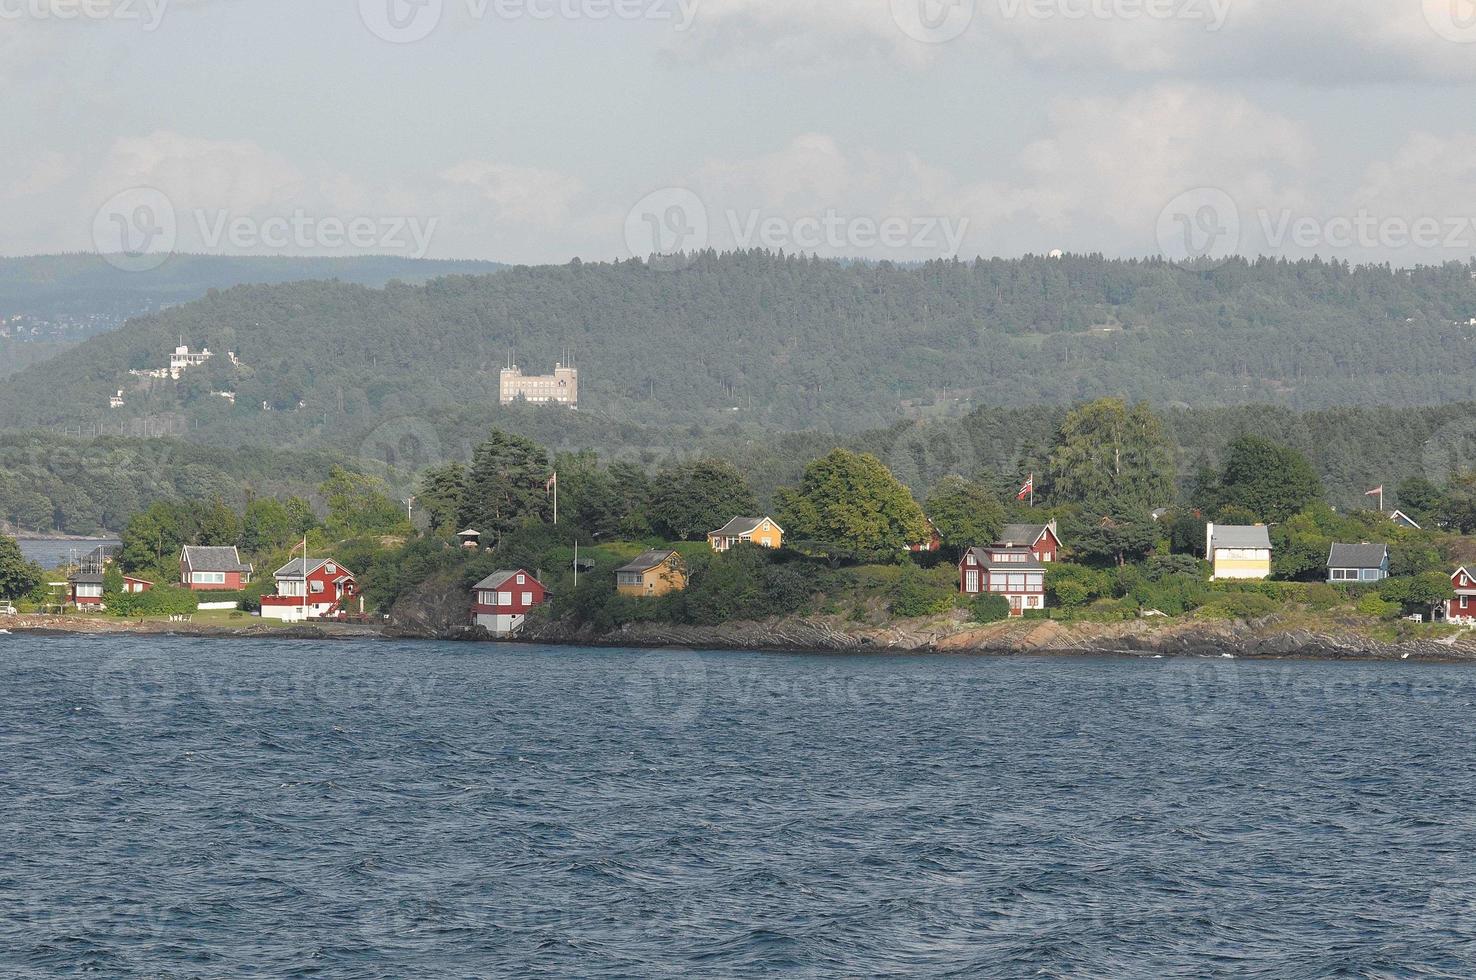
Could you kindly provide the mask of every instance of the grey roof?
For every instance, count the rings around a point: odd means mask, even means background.
[[[69,582],[76,584],[103,584],[105,580],[104,575],[99,572],[81,572],[73,574],[69,578]]]
[[[1262,526],[1252,526],[1216,525],[1213,531],[1212,548],[1247,549],[1260,549],[1271,550],[1271,545],[1268,528]]]
[[[518,574],[524,574],[531,580],[538,581],[533,575],[525,570],[515,569],[511,570],[500,570],[493,573],[474,586],[474,590],[494,590]]]
[[[770,520],[765,516],[758,517],[735,517],[722,527],[710,533],[710,535],[728,535],[735,536],[749,533],[757,529],[765,520]]]
[[[965,555],[973,555],[981,566],[991,569],[1018,571],[1045,571],[1045,566],[1035,559],[1029,548],[1000,547],[986,548],[969,548]],[[993,561],[990,553],[1004,553],[1026,556],[1027,561]]]
[[[1034,544],[1044,535],[1048,525],[1008,524],[1000,531],[999,544],[1029,546]]]
[[[304,578],[303,568],[304,558],[294,558],[273,574],[275,578]],[[314,572],[325,565],[331,563],[336,564],[341,572],[349,572],[330,557],[321,559],[312,559],[308,572]]]
[[[1328,562],[1328,568],[1378,569],[1382,567],[1388,553],[1387,545],[1378,543],[1348,544],[1334,543],[1331,547]]]
[[[183,550],[182,563],[187,564],[192,571],[227,572],[251,572],[252,566],[241,562],[236,547],[213,547],[185,546]]]
[[[626,565],[619,568],[616,572],[646,572],[661,565],[674,555],[680,558],[678,553],[669,549],[659,549],[645,552]]]

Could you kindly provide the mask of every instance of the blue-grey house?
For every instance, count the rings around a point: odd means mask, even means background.
[[[1390,576],[1390,562],[1388,546],[1384,544],[1346,544],[1334,543],[1331,547],[1327,565],[1329,583],[1339,584],[1379,582]]]

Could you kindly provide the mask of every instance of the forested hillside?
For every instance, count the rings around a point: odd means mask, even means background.
[[[155,270],[123,271],[96,254],[77,254],[0,258],[0,377],[13,373],[96,335],[118,328],[126,319],[203,297],[208,291],[247,283],[274,284],[312,279],[333,279],[377,287],[393,279],[419,283],[439,275],[491,273],[501,267],[494,263],[415,260],[380,256],[344,258],[196,256],[174,255]]]
[[[221,450],[169,440],[129,440],[121,439],[69,440],[31,435],[0,436],[0,527],[79,534],[121,530],[132,516],[157,501],[221,502],[237,510],[253,497],[307,496],[329,476],[338,460],[326,453],[273,452],[265,449]]]
[[[698,256],[682,271],[659,271],[639,262],[511,269],[493,276],[460,276],[376,290],[338,281],[239,287],[132,321],[125,328],[14,377],[0,394],[0,423],[8,427],[73,426],[175,412],[187,421],[191,436],[224,442],[320,445],[369,432],[387,416],[436,417],[449,407],[495,405],[498,373],[512,350],[525,370],[547,371],[566,347],[577,351],[583,412],[644,425],[738,422],[764,429],[858,431],[914,417],[961,415],[978,406],[1068,403],[1113,393],[1163,406],[1273,404],[1302,409],[1346,405],[1419,405],[1476,398],[1476,265],[1398,271],[1315,262],[1234,262],[1211,271],[1191,272],[1161,262],[1109,261],[1096,257],[870,266],[749,253]],[[134,392],[126,409],[108,412],[107,395],[131,384],[128,369],[157,367],[182,334],[191,346],[240,352],[240,369],[218,359],[178,383],[162,382]],[[234,409],[209,393],[212,389],[238,393]]]

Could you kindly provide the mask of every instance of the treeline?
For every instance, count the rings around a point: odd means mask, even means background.
[[[136,440],[109,438],[86,440],[59,439],[34,433],[0,436],[0,523],[28,531],[86,534],[123,529],[129,519],[155,502],[212,501],[238,509],[252,496],[292,496],[322,483],[335,466],[343,465],[339,456],[324,452],[286,452],[260,448],[223,449],[170,440]]]
[[[872,266],[746,251],[698,254],[678,272],[635,261],[511,269],[493,276],[451,276],[419,287],[393,283],[380,291],[337,281],[241,287],[134,320],[125,328],[16,376],[0,396],[0,420],[13,427],[76,424],[94,419],[132,368],[156,367],[182,334],[192,346],[240,352],[244,368],[211,365],[182,386],[162,384],[140,391],[121,414],[179,412],[202,422],[201,437],[242,443],[267,438],[329,443],[347,431],[365,436],[385,417],[435,418],[458,405],[495,405],[499,370],[511,351],[528,371],[546,370],[571,346],[581,369],[581,407],[618,424],[712,427],[733,419],[763,432],[809,429],[855,432],[888,427],[907,416],[958,415],[980,405],[1066,404],[1124,392],[1160,405],[1274,404],[1299,409],[1351,404],[1417,405],[1476,399],[1475,265],[1408,270],[1315,261],[1234,261],[1204,272],[1155,261],[1113,261],[1094,256]],[[210,386],[239,394],[234,407],[210,396]],[[263,405],[294,418],[264,418]]]

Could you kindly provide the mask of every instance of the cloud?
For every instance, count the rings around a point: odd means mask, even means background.
[[[708,0],[690,36],[672,41],[673,51],[704,63],[822,68],[886,61],[914,68],[947,59],[1009,58],[1040,70],[1075,73],[1083,70],[1171,78],[1280,78],[1318,85],[1413,80],[1476,81],[1476,0],[1181,0],[872,0],[836,0],[820,5],[780,0]],[[919,25],[942,23],[947,10],[967,18],[942,31],[919,30]]]
[[[949,227],[965,229],[964,254],[1015,254],[1055,247],[1137,254],[1156,252],[1156,227],[1166,205],[1182,192],[1201,187],[1220,188],[1236,200],[1275,208],[1307,207],[1307,182],[1315,164],[1315,149],[1294,122],[1239,98],[1192,86],[1164,85],[1136,95],[1059,101],[1049,110],[1050,135],[1023,148],[1008,171],[979,177],[962,161],[945,166],[910,152],[845,148],[834,137],[819,133],[801,135],[777,151],[746,159],[710,161],[681,181],[702,199],[713,246],[775,245],[773,240],[753,242],[743,232],[768,219],[790,223],[834,215],[841,219],[933,219]],[[923,258],[949,253],[940,234],[925,240],[920,247],[889,250],[848,240],[801,250],[844,256]]]

